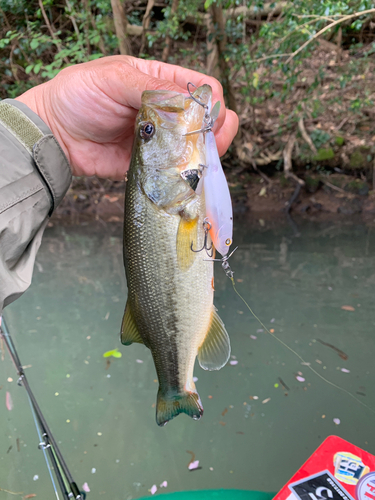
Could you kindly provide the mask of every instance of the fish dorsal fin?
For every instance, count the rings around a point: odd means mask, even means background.
[[[224,325],[215,308],[213,308],[213,311],[211,323],[209,330],[202,344],[198,350],[198,360],[201,367],[206,370],[219,370],[226,364],[229,359],[231,350],[229,337]]]
[[[121,333],[120,337],[122,344],[126,345],[130,345],[133,343],[139,343],[143,344],[144,343],[140,335],[137,327],[134,320],[129,303],[127,301],[126,305],[123,319],[121,329]]]
[[[196,253],[191,250],[191,247],[196,248],[197,238],[198,221],[198,217],[194,219],[186,219],[181,217],[178,230],[176,244],[178,265],[181,270],[185,271],[189,269],[193,263],[196,257]]]

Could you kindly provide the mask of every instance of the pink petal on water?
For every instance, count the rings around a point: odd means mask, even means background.
[[[163,481],[160,485],[160,487],[167,487],[168,485],[167,481]]]
[[[339,418],[334,418],[333,421],[336,425],[339,425],[341,422]]]
[[[143,360],[139,359],[136,359],[136,362],[139,363],[143,363]]]
[[[297,381],[301,382],[305,382],[305,378],[301,376],[297,375],[296,378]]]
[[[188,469],[190,470],[197,469],[199,465],[199,460],[196,460],[192,462],[188,465]]]
[[[236,360],[231,360],[230,363],[230,365],[237,365],[238,363],[238,361]]]
[[[250,338],[255,340],[256,338],[257,340],[257,336],[253,335],[250,335]]]
[[[151,494],[153,495],[155,494],[157,490],[157,486],[155,485],[153,485],[150,490]]]
[[[83,491],[88,493],[89,491],[90,493],[90,489],[87,482],[85,482],[82,487]]]
[[[349,370],[345,368],[341,368],[341,371],[345,373],[350,373],[350,370]]]
[[[193,382],[197,382],[198,381],[198,377],[193,376],[195,377],[193,377]]]
[[[6,391],[6,407],[10,412],[13,408],[13,403],[10,392]]]

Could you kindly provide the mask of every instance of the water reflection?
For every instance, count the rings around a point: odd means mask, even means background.
[[[39,256],[32,289],[5,311],[22,362],[29,366],[27,373],[32,388],[79,486],[87,482],[95,498],[106,497],[121,500],[147,495],[152,485],[169,482],[165,492],[187,489],[222,488],[258,489],[272,491],[279,489],[327,435],[336,434],[375,454],[374,414],[318,378],[291,353],[266,334],[234,293],[231,284],[218,265],[215,278],[215,303],[231,337],[233,359],[239,364],[228,365],[219,372],[205,372],[196,365],[197,386],[206,411],[198,423],[182,415],[160,430],[155,423],[156,375],[149,351],[142,345],[121,346],[117,338],[127,294],[122,261],[121,226],[110,224],[106,230],[101,226],[54,227],[47,230]],[[364,225],[337,226],[332,223],[300,223],[298,238],[288,224],[281,223],[271,227],[238,223],[234,242],[240,246],[231,259],[238,289],[266,325],[328,379],[350,391],[375,409],[374,366],[375,235]],[[5,403],[5,391],[11,392],[15,408],[10,412],[0,404],[0,488],[50,499],[51,488],[24,391],[15,384],[16,375],[7,355],[0,365],[0,396]],[[107,364],[102,353],[117,347],[124,356]],[[192,450],[202,469],[188,471]],[[349,355],[346,361],[332,348],[321,343],[317,338]],[[343,310],[341,306],[351,306],[355,311]],[[15,496],[1,492],[6,500]],[[333,418],[340,418],[340,426],[334,423]]]

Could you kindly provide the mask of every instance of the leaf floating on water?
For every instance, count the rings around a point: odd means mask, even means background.
[[[348,305],[345,305],[341,306],[341,309],[347,311],[351,311],[351,312],[355,311],[355,308],[352,306]]]
[[[118,351],[118,350],[116,347],[115,349],[105,352],[103,355],[104,358],[107,358],[112,356],[116,358],[120,358],[122,357],[122,353]]]
[[[26,500],[32,498],[34,498],[38,495],[34,494],[30,494],[23,496],[23,500]]]
[[[196,460],[194,461],[190,463],[189,462],[188,468],[189,470],[193,470],[198,468],[199,466],[199,460]]]
[[[6,391],[6,407],[8,411],[14,410],[13,409],[13,403],[10,392],[8,391]]]
[[[82,490],[85,492],[89,492],[91,491],[89,487],[87,482],[85,482],[82,487]]]

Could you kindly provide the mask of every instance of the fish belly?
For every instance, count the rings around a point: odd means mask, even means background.
[[[134,185],[127,185],[124,233],[124,252],[128,289],[128,305],[141,338],[152,353],[160,385],[158,397],[158,405],[168,401],[178,407],[178,401],[188,396],[196,399],[196,406],[200,405],[199,397],[195,390],[193,379],[193,370],[198,348],[203,342],[211,323],[213,308],[213,263],[209,261],[204,251],[195,254],[196,258],[189,269],[183,271],[178,264],[176,246],[177,235],[180,219],[180,215],[170,215],[155,205]],[[202,247],[204,238],[203,221],[205,216],[204,201],[202,197],[198,223],[198,248]],[[190,414],[195,418],[199,418],[204,409],[199,413]],[[159,425],[166,423],[158,421]]]

